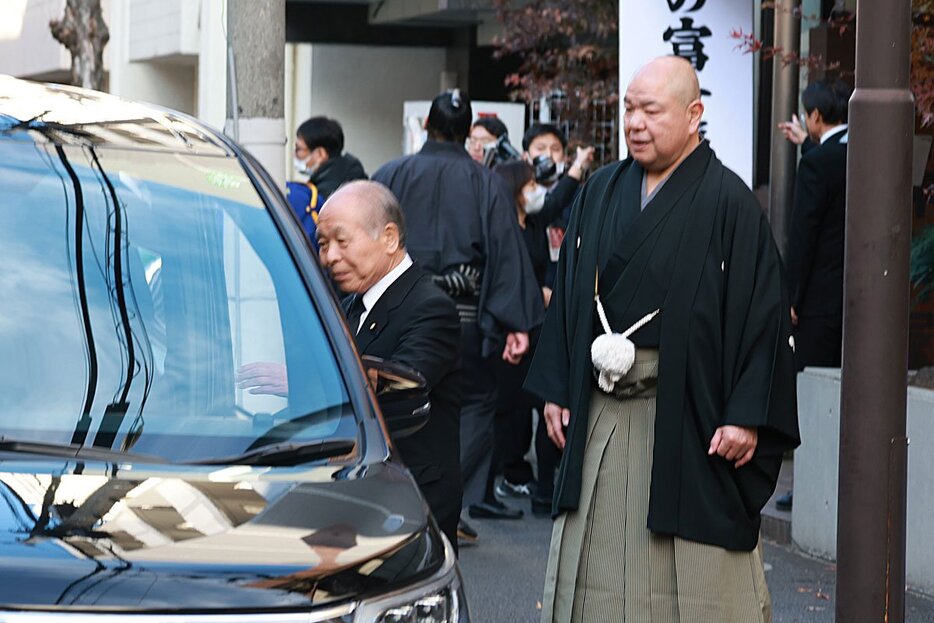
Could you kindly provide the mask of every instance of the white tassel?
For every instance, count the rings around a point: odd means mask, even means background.
[[[606,334],[597,337],[593,342],[591,348],[592,361],[598,374],[598,384],[601,390],[608,392],[613,391],[615,384],[627,374],[634,364],[636,348],[632,341],[628,339],[633,333],[656,317],[662,311],[658,309],[645,316],[621,334],[613,333],[609,325],[599,294],[595,298],[599,318]]]

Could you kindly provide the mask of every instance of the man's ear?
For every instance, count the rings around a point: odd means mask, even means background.
[[[689,104],[688,108],[690,133],[694,134],[698,133],[704,110],[704,105],[700,99],[696,99]]]
[[[321,146],[319,146],[312,150],[312,154],[315,155],[318,161],[323,162],[327,161],[329,159],[329,155],[326,149]]]
[[[401,243],[400,234],[398,227],[395,223],[387,223],[384,227],[382,234],[383,239],[386,245],[387,254],[394,254],[399,248]]]

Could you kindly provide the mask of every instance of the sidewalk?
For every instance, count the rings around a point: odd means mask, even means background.
[[[763,551],[767,578],[773,605],[773,623],[833,623],[835,603],[835,565],[809,557],[793,547],[764,542]],[[910,592],[906,599],[906,623],[934,623],[934,600]]]

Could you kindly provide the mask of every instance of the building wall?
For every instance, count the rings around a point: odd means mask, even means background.
[[[798,376],[798,400],[799,422],[802,444],[794,453],[794,505],[792,511],[792,537],[795,544],[811,554],[832,560],[836,558],[839,467],[840,399],[840,369],[809,368]],[[910,586],[929,595],[934,595],[934,520],[934,438],[934,391],[915,387],[908,387],[907,432],[909,436],[906,537],[906,562],[907,580]],[[865,459],[881,465],[888,457],[876,456]]]
[[[445,48],[385,47],[348,45],[296,44],[293,51],[289,45],[286,52],[287,66],[292,62],[298,71],[287,72],[287,131],[291,149],[295,128],[310,116],[323,115],[337,119],[342,125],[345,135],[345,150],[360,158],[368,174],[372,174],[382,164],[401,155],[403,140],[403,102],[407,100],[431,99],[439,92],[441,76],[447,66],[447,54]],[[301,62],[310,56],[310,61]]]

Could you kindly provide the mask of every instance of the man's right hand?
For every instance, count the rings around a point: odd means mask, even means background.
[[[548,436],[560,449],[564,449],[566,441],[564,430],[569,424],[570,416],[570,411],[554,403],[546,402],[544,408],[544,418]]]
[[[796,145],[801,145],[807,137],[807,132],[801,125],[797,117],[793,115],[791,121],[778,123],[778,127],[788,141]]]

